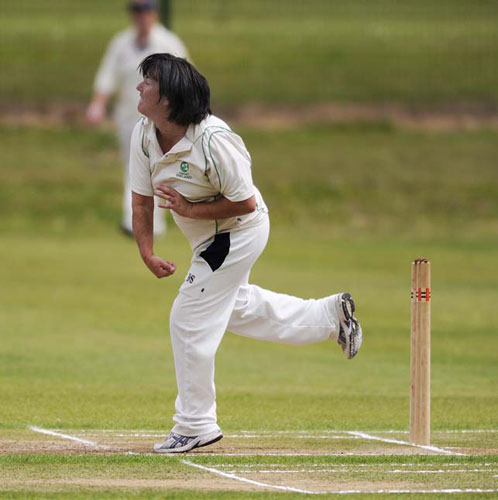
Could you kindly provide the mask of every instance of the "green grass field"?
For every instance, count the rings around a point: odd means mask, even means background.
[[[296,0],[208,1],[180,0],[172,2],[173,27],[187,44],[194,60],[211,83],[215,104],[236,105],[247,102],[286,103],[310,103],[323,101],[400,102],[417,105],[463,102],[497,104],[497,67],[495,53],[498,37],[498,4],[492,0],[440,0],[436,2],[425,0],[378,0],[374,2],[363,0],[313,0],[305,2]],[[89,97],[94,74],[106,45],[114,33],[127,25],[124,0],[88,0],[84,2],[48,0],[2,2],[0,9],[0,29],[2,33],[0,92],[0,104],[15,110],[16,104],[46,106],[53,102],[84,101]]]
[[[495,245],[467,245],[376,240],[346,242],[317,237],[305,244],[292,233],[275,232],[263,257],[254,270],[253,281],[265,287],[305,297],[317,297],[348,288],[356,295],[366,333],[364,354],[353,362],[343,362],[339,347],[331,344],[298,348],[260,343],[228,335],[219,352],[217,369],[221,422],[230,429],[343,429],[348,421],[348,429],[405,429],[408,395],[409,279],[410,258],[421,254],[431,257],[434,269],[433,359],[434,425],[438,429],[492,427],[496,422],[498,403],[496,396],[496,310],[489,306],[497,300],[498,288],[490,273],[496,254]],[[188,269],[189,249],[177,231],[171,231],[168,239],[159,246],[160,253],[177,262],[179,270],[171,280],[156,281],[139,260],[134,244],[112,233],[106,237],[82,237],[4,236],[2,248],[2,370],[2,426],[21,429],[30,424],[71,428],[161,428],[169,425],[176,389],[168,337],[168,310]],[[292,404],[292,411],[281,413],[287,404]]]
[[[0,469],[0,489],[8,496],[48,493],[150,498],[162,497],[191,498],[197,490],[199,497],[230,497],[252,489],[268,492],[272,489],[247,485],[192,467],[193,463],[271,485],[285,485],[309,491],[382,490],[496,489],[496,420],[497,312],[492,306],[498,298],[497,278],[491,274],[496,258],[496,245],[403,242],[374,239],[343,241],[317,236],[303,244],[294,233],[277,229],[253,274],[254,283],[306,297],[325,295],[333,290],[350,289],[356,297],[365,331],[365,345],[355,361],[345,362],[337,346],[330,343],[300,348],[261,343],[227,334],[217,355],[218,417],[227,437],[204,456],[195,454],[179,458],[149,457],[151,446],[170,428],[175,386],[167,324],[168,309],[188,267],[189,249],[176,229],[159,246],[160,253],[178,262],[178,274],[166,282],[155,280],[139,261],[133,243],[112,234],[105,236],[4,235],[1,248],[2,315]],[[433,445],[468,457],[441,455],[400,445],[352,438],[343,431],[363,430],[377,437],[407,441],[409,366],[409,262],[414,255],[427,254],[433,260],[433,306],[432,407]],[[28,430],[34,425],[90,440],[103,447],[91,447]],[[303,453],[311,456],[284,456]]]
[[[305,231],[345,236],[353,231],[360,236],[377,236],[413,238],[453,238],[457,240],[489,239],[497,231],[498,185],[496,177],[497,132],[493,130],[470,132],[440,132],[399,130],[382,123],[368,125],[310,126],[288,130],[262,131],[255,129],[235,129],[242,135],[253,158],[253,175],[271,210],[273,223]],[[7,231],[50,230],[55,233],[105,231],[120,220],[121,166],[115,147],[115,140],[111,132],[99,132],[81,127],[23,127],[0,125],[0,143],[6,168],[0,170],[0,229]]]
[[[364,491],[433,491],[443,499],[451,488],[473,491],[468,496],[490,495],[476,490],[497,490],[497,315],[498,281],[496,270],[496,132],[486,131],[465,134],[400,131],[381,125],[366,127],[313,127],[269,133],[249,129],[241,131],[253,155],[254,178],[270,204],[273,228],[269,246],[254,269],[252,281],[272,289],[305,297],[319,297],[345,288],[354,293],[365,332],[365,344],[355,361],[346,362],[336,345],[329,343],[299,348],[252,341],[227,333],[217,356],[218,417],[227,437],[209,451],[175,458],[150,456],[151,447],[170,427],[176,388],[168,332],[168,311],[187,270],[190,254],[186,241],[171,224],[167,238],[158,243],[158,253],[178,263],[178,273],[168,280],[155,280],[140,261],[134,243],[119,235],[120,167],[111,133],[72,129],[3,126],[1,139],[5,168],[1,170],[0,327],[0,495],[9,498],[79,497],[140,498],[264,498],[283,494],[275,485],[311,492]],[[445,451],[441,453],[403,445],[408,438],[410,260],[423,254],[433,263],[432,443]],[[32,425],[95,443],[90,445],[29,430]],[[219,475],[220,471],[264,484],[260,486]],[[383,440],[375,441],[347,433],[360,430]]]
[[[157,253],[178,263],[175,276],[157,281],[141,262],[135,244],[119,233],[122,167],[111,129],[91,130],[77,124],[44,122],[42,110],[59,117],[88,100],[94,73],[110,36],[127,25],[123,0],[0,2],[0,63],[0,152],[0,498],[159,498],[186,499],[302,498],[315,493],[323,497],[428,498],[490,498],[498,494],[498,268],[498,130],[492,125],[497,103],[497,2],[490,0],[403,0],[309,0],[174,0],[173,27],[186,42],[196,64],[211,82],[215,112],[253,103],[270,112],[295,112],[337,102],[382,111],[398,104],[412,112],[465,109],[478,126],[459,121],[432,131],[419,119],[415,128],[397,128],[393,120],[338,124],[296,122],[282,129],[257,129],[242,121],[236,126],[253,157],[253,176],[270,208],[272,230],[269,245],[253,270],[252,282],[274,290],[304,297],[319,297],[347,289],[355,295],[365,340],[358,357],[348,362],[334,343],[295,347],[252,341],[227,332],[217,356],[216,374],[219,418],[225,437],[218,444],[183,456],[167,457],[151,454],[152,446],[170,430],[176,387],[168,329],[168,312],[188,269],[191,249],[170,220],[167,237],[157,242]],[[410,351],[410,262],[421,255],[432,261],[432,447],[415,447],[408,442]],[[35,121],[13,119],[18,110],[34,110]]]

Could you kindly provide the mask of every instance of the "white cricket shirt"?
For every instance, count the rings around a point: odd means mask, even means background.
[[[257,207],[255,211],[247,215],[215,220],[196,220],[183,217],[171,211],[174,220],[189,241],[193,249],[218,233],[238,230],[260,224],[266,217],[268,210],[260,193],[253,183],[251,171],[251,158],[241,138],[231,130],[225,122],[211,114],[199,124],[189,126],[185,136],[167,153],[163,154],[157,139],[155,125],[145,117],[140,119],[134,129],[131,140],[130,165],[131,190],[145,196],[153,196],[155,188],[164,183],[175,189],[190,202],[211,202],[222,196],[233,202],[243,201],[255,195]]]
[[[139,97],[136,87],[141,82],[141,77],[137,68],[141,61],[146,57],[154,53],[170,53],[179,57],[187,58],[188,54],[183,42],[174,34],[159,24],[155,24],[151,31],[147,45],[143,48],[138,47],[136,43],[137,34],[135,28],[130,28],[117,34],[110,43],[100,65],[95,79],[94,91],[108,95],[117,94],[115,110],[115,121],[137,120],[139,115],[137,108]]]

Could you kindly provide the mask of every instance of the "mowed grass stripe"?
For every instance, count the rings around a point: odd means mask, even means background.
[[[195,485],[192,490],[212,487],[206,470],[196,472],[192,466],[185,468],[182,457],[146,456],[98,455],[63,456],[58,455],[29,455],[25,456],[0,456],[0,478],[8,477],[15,469],[17,481],[26,481],[25,488],[32,482],[32,489],[41,486],[35,481],[44,479],[46,487],[63,482],[68,489],[72,482],[81,486],[86,482],[103,488],[101,479],[106,480],[116,488],[124,488],[124,492],[132,490],[137,491],[137,486],[133,486],[133,479],[145,478],[142,484],[162,481],[157,487],[167,488],[168,481],[181,477],[188,484]],[[407,465],[420,464],[425,457],[386,457],[317,457],[326,464],[336,463],[335,467],[346,461],[351,461],[350,470],[341,470],[339,478],[335,472],[332,477],[316,471],[307,472],[302,478],[298,475],[283,481],[283,486],[317,492],[345,492],[358,491],[365,492],[380,491],[379,482],[389,475],[393,463],[398,462]],[[409,475],[396,479],[395,487],[383,487],[382,491],[391,494],[395,492],[410,491],[416,492],[460,490],[466,492],[492,489],[489,479],[481,473],[475,473],[471,478],[466,471],[460,479],[453,474],[432,479],[429,486],[422,473],[414,478]],[[285,457],[280,465],[289,469],[300,467],[306,469],[307,458]],[[203,461],[190,454],[188,460],[209,469],[225,469],[214,461]],[[434,464],[443,460],[456,466],[462,461],[462,457],[431,457]],[[259,471],[248,470],[243,478],[262,483],[258,478]],[[368,465],[376,468],[368,473],[356,470],[355,465],[362,466]],[[273,475],[269,485],[282,486],[282,480]],[[247,458],[237,467],[248,467]],[[298,487],[303,481],[309,484],[307,488]],[[352,481],[356,483],[356,488],[351,488]],[[459,481],[458,486],[454,484],[455,479]],[[496,456],[492,458],[497,466]],[[258,457],[259,462],[265,457]],[[465,457],[467,461],[473,457]],[[448,481],[452,481],[450,487]]]
[[[350,429],[404,430],[408,424],[409,354],[409,263],[414,254],[431,255],[437,269],[437,297],[433,318],[433,423],[435,428],[492,428],[496,425],[495,352],[496,336],[492,335],[497,312],[486,305],[497,302],[497,294],[490,271],[495,263],[495,245],[476,243],[389,241],[381,238],[351,241],[320,235],[304,244],[295,232],[274,231],[269,245],[253,272],[252,282],[281,291],[309,297],[325,295],[336,289],[350,289],[356,296],[369,337],[358,358],[347,364],[336,345],[329,343],[299,348],[251,341],[227,333],[222,343],[217,358],[218,401],[222,428],[235,433],[237,429],[298,430],[319,430],[329,426],[340,431],[346,421]],[[2,400],[0,411],[2,424],[14,430],[35,424],[46,429],[133,428],[168,430],[176,392],[167,325],[168,309],[188,268],[190,253],[182,236],[171,230],[166,241],[158,244],[158,253],[177,261],[178,273],[169,281],[153,280],[140,261],[134,244],[111,234],[91,237],[4,236],[0,249],[2,292],[2,361],[0,365]],[[379,290],[385,290],[389,300],[379,300]],[[449,438],[460,434],[450,434],[443,444],[454,445]],[[487,345],[489,349],[476,351],[475,345]],[[303,259],[296,269],[296,255]],[[469,296],[474,306],[469,311]]]
[[[381,236],[386,237],[421,238],[489,239],[496,226],[498,191],[495,162],[498,152],[497,133],[492,131],[443,133],[403,131],[378,123],[365,126],[308,126],[296,129],[271,132],[239,129],[252,156],[253,176],[270,209],[272,227],[285,225],[313,239],[318,234],[348,238],[354,233],[364,237]],[[0,229],[4,231],[49,231],[53,234],[101,234],[115,231],[120,219],[122,167],[115,146],[115,139],[110,132],[90,130],[84,127],[12,127],[2,124],[0,138],[5,168],[0,171]]]
[[[195,62],[211,83],[215,104],[227,105],[251,101],[290,103],[325,101],[407,101],[412,104],[440,102],[444,104],[458,100],[497,103],[496,59],[493,55],[497,37],[496,19],[498,8],[493,1],[470,2],[459,0],[417,0],[368,2],[364,0],[315,0],[307,2],[280,0],[247,2],[242,0],[200,2],[193,0],[173,1],[173,27],[184,40]],[[51,101],[87,100],[91,92],[93,78],[104,50],[113,35],[128,24],[123,0],[88,0],[82,3],[45,0],[35,3],[24,0],[14,3],[4,2],[0,24],[5,50],[0,54],[3,71],[0,81],[0,94],[15,108],[16,100],[39,106]]]

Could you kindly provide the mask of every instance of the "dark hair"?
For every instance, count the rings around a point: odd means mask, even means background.
[[[169,112],[167,119],[180,125],[198,124],[211,113],[210,104],[210,91],[208,83],[204,76],[199,73],[194,66],[184,59],[165,53],[157,53],[147,57],[139,64],[139,69],[143,77],[152,78],[158,82],[160,99],[166,97],[169,102]]]

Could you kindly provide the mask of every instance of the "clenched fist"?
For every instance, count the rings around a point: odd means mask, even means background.
[[[162,278],[170,276],[175,273],[176,267],[176,263],[164,260],[158,256],[154,255],[145,259],[145,263],[152,273],[158,278]]]

